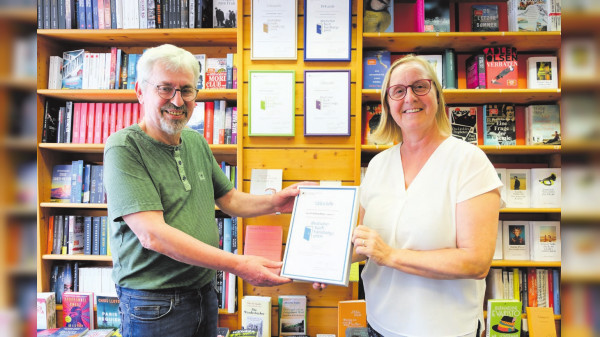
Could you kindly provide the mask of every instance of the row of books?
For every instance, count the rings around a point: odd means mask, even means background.
[[[187,125],[191,128],[197,131],[205,137],[206,141],[210,144],[237,144],[238,139],[237,134],[237,126],[238,120],[237,107],[229,105],[226,100],[216,100],[212,102],[197,102],[192,115]]]
[[[447,0],[429,0],[376,2],[365,0],[363,18],[365,32],[446,32],[457,31],[466,32],[511,31],[561,31],[561,11],[560,0],[513,1],[503,2],[492,1],[480,2],[454,2]]]
[[[37,335],[35,336],[42,337],[103,337],[116,336],[120,337],[121,335],[117,329],[90,329],[83,327],[64,327],[60,328],[54,328],[50,329],[38,330]]]
[[[117,47],[110,47],[110,53],[92,52],[81,49],[62,52],[62,56],[50,56],[49,65],[48,89],[135,89],[137,74],[137,63],[142,54],[127,52]],[[234,66],[236,61],[236,54],[227,52],[226,57],[206,57],[206,54],[194,54],[199,63],[200,73],[196,89],[237,89],[237,67]]]
[[[307,329],[306,312],[307,297],[302,295],[280,295],[278,298],[278,331],[276,335],[281,336],[306,335]],[[242,329],[257,331],[256,337],[268,337],[272,336],[271,327],[271,312],[272,300],[270,296],[246,296],[242,299],[241,320]]]
[[[37,29],[143,29],[166,28],[235,28],[237,20],[237,0],[231,0],[84,0],[39,0],[38,4]]]
[[[508,46],[484,47],[480,53],[474,54],[468,57],[465,62],[466,75],[466,89],[519,89],[519,62],[516,48]],[[363,67],[363,89],[381,89],[387,69],[397,60],[408,54],[404,53],[393,53],[384,49],[364,50]],[[558,85],[557,56],[547,55],[549,56],[529,56],[526,61],[527,73],[527,88],[534,89],[557,89]],[[456,54],[453,48],[447,48],[440,54],[420,54],[419,56],[425,58],[432,66],[436,72],[439,81],[444,89],[458,89],[457,76]]]
[[[109,226],[107,216],[56,215],[52,215],[49,219],[48,248],[47,254],[76,255],[111,255],[109,236]]]
[[[560,315],[561,311],[560,294],[560,270],[557,268],[542,268],[529,267],[525,268],[491,268],[486,279],[486,299],[513,299],[521,301],[522,306],[519,312],[526,313],[526,307],[548,307],[553,309],[555,315]]]
[[[237,306],[237,279],[236,275],[225,271],[217,270],[216,277],[216,285],[218,304],[218,308],[227,310],[230,314],[236,312]],[[225,218],[215,218],[218,227],[220,239],[219,242],[219,248],[229,253],[237,254],[237,218],[223,217]]]
[[[552,308],[531,306],[527,306],[525,310],[527,317],[522,316],[520,309],[523,305],[521,301],[514,299],[489,299],[487,303],[486,336],[494,337],[507,336],[519,336],[523,337],[534,336],[543,336],[554,337],[558,335],[554,314]]]
[[[500,179],[504,185],[500,192],[507,208],[560,208],[562,200],[561,190],[562,172],[561,168],[548,168],[542,167],[524,168],[511,168],[497,167],[496,170]],[[529,166],[534,164],[525,164]],[[502,164],[506,166],[510,164]],[[514,165],[517,167],[521,165]]]
[[[84,160],[75,160],[70,164],[60,164],[54,166],[52,172],[50,198],[51,202],[68,203],[106,203],[106,193],[103,182],[103,165],[99,164],[84,163]]]
[[[498,231],[495,251],[493,259],[498,260],[520,260],[543,261],[561,261],[561,246],[560,221],[510,221],[506,220],[498,222]]]

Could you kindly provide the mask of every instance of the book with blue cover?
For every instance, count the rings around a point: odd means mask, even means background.
[[[365,50],[363,57],[363,89],[381,89],[385,75],[391,64],[391,53],[387,50],[380,49],[378,50]]]

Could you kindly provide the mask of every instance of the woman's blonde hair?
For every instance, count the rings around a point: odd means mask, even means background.
[[[441,83],[439,83],[438,78],[434,69],[426,59],[412,54],[410,54],[394,62],[386,73],[382,87],[381,96],[382,111],[380,121],[378,126],[369,137],[369,139],[378,143],[383,144],[391,142],[401,142],[403,138],[401,129],[390,115],[390,107],[388,101],[387,91],[390,86],[390,78],[393,70],[402,65],[410,63],[415,63],[421,67],[425,72],[427,77],[432,80],[433,87],[435,87],[438,106],[435,118],[438,129],[443,135],[447,136],[451,135],[451,126],[446,111],[445,100],[443,95]]]

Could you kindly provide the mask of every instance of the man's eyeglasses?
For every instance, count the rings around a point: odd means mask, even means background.
[[[415,95],[422,96],[428,94],[431,89],[431,85],[432,79],[421,79],[416,81],[411,85],[406,86],[400,84],[389,87],[387,91],[388,97],[394,100],[399,100],[403,99],[406,95],[408,88],[410,87]]]
[[[191,87],[185,87],[180,89],[176,89],[171,86],[167,85],[157,85],[146,80],[147,83],[155,86],[158,94],[160,97],[166,100],[171,100],[175,95],[177,91],[179,91],[183,100],[189,102],[195,100],[197,95],[198,89]]]

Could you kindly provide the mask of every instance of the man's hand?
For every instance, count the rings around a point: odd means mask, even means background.
[[[298,186],[315,186],[319,185],[315,182],[305,181],[303,182],[297,183],[289,186],[273,195],[272,202],[276,212],[284,213],[288,213],[292,212],[295,198],[299,193]]]
[[[288,278],[281,277],[272,271],[276,269],[279,273],[283,263],[269,260],[263,257],[247,255],[241,255],[241,261],[238,265],[234,274],[240,277],[245,281],[255,286],[275,286],[291,282],[292,280]]]

